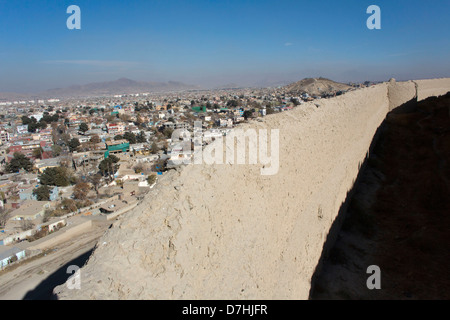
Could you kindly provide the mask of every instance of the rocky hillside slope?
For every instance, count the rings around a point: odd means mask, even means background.
[[[336,82],[328,79],[322,78],[307,78],[291,84],[285,87],[286,91],[292,94],[296,94],[307,93],[312,96],[320,96],[325,93],[330,94],[340,91],[345,91],[351,88],[349,85],[341,83]]]

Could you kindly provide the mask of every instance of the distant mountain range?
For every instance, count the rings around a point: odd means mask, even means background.
[[[177,91],[196,89],[200,87],[185,84],[181,82],[172,81],[166,82],[152,82],[136,81],[126,78],[121,78],[117,80],[106,82],[98,82],[81,85],[75,85],[64,88],[56,88],[33,94],[11,93],[0,93],[0,99],[15,99],[48,98],[67,98],[90,97],[119,94],[128,94]]]
[[[340,91],[344,91],[352,87],[346,84],[333,81],[329,79],[323,78],[306,78],[299,81],[288,85],[284,87],[286,91],[292,94],[296,94],[307,93],[310,95],[320,95],[324,93],[334,93]]]
[[[64,88],[51,89],[44,92],[46,95],[56,97],[67,97],[90,96],[96,96],[118,94],[131,94],[149,92],[155,92],[178,91],[192,89],[198,89],[197,86],[188,85],[181,82],[172,81],[166,82],[150,82],[136,81],[126,78],[121,78],[117,80],[106,82],[99,82],[82,85],[77,85]]]
[[[52,89],[37,93],[30,94],[22,93],[0,93],[0,101],[7,101],[37,99],[64,98],[73,98],[92,97],[109,96],[119,94],[127,94],[163,92],[203,89],[197,86],[185,84],[181,82],[172,81],[166,82],[151,82],[137,81],[126,78],[121,78],[117,80],[105,82],[96,82],[83,85],[74,85],[69,87]],[[283,87],[288,93],[295,94],[307,93],[311,95],[320,95],[324,93],[332,93],[350,88],[347,84],[340,83],[324,78],[305,78],[305,79],[289,84],[285,81],[277,81],[263,80],[249,87]],[[241,88],[245,86],[234,83],[215,87],[214,89],[222,89]]]

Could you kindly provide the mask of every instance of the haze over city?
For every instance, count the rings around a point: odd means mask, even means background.
[[[370,30],[366,28],[367,8],[372,1],[208,1],[82,1],[20,1],[0,1],[0,92],[33,92],[93,82],[110,81],[124,77],[139,81],[177,81],[206,88],[231,84],[242,86],[267,86],[285,84],[307,77],[325,77],[342,82],[371,80],[378,81],[394,77],[398,79],[425,78],[446,76],[450,71],[450,41],[448,37],[450,23],[447,17],[450,7],[449,1],[376,1],[382,9],[382,30]],[[81,8],[81,30],[70,30],[66,28],[67,7],[73,3]]]

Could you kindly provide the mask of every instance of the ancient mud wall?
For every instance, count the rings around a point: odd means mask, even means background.
[[[418,101],[423,100],[431,96],[438,96],[446,94],[450,89],[450,78],[441,78],[443,79],[438,79],[418,80],[414,81],[417,85],[418,90],[417,97]]]
[[[263,122],[255,121],[245,125],[243,129],[279,129],[279,169],[276,175],[261,175],[261,165],[193,164],[165,174],[142,203],[122,216],[102,238],[86,266],[81,269],[81,290],[68,290],[63,284],[54,290],[61,299],[308,299],[312,276],[319,260],[328,232],[357,175],[376,130],[390,110],[411,100],[450,89],[449,79],[398,83],[392,82],[350,92],[336,98],[320,100],[300,106],[291,111],[265,117]]]

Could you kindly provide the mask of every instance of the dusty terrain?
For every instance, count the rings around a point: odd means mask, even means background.
[[[112,222],[97,222],[91,230],[71,240],[50,249],[38,257],[31,258],[0,272],[0,300],[19,300],[23,299],[32,300],[53,299],[53,288],[57,285],[64,283],[71,274],[66,273],[68,265],[77,265],[81,267],[89,257],[98,240]]]
[[[448,263],[450,259],[450,204],[448,200],[450,196],[450,93],[440,98],[429,98],[409,108],[399,108],[388,114],[378,142],[367,163],[367,167],[352,199],[349,211],[338,239],[329,257],[325,262],[312,295],[313,299],[450,299],[450,277],[448,273]],[[368,290],[366,286],[366,268],[373,263],[381,268],[381,290]]]

